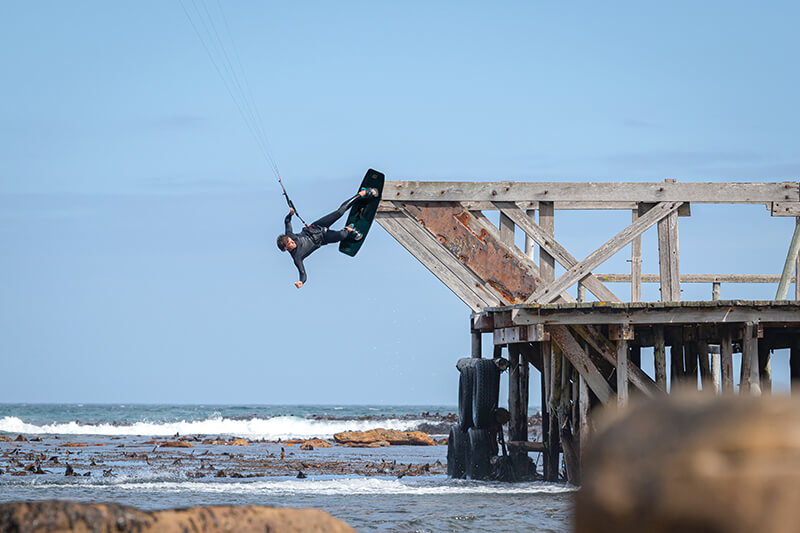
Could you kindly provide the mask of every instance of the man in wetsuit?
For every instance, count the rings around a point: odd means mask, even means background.
[[[328,228],[349,210],[348,209],[360,199],[377,197],[379,193],[377,189],[371,189],[363,189],[358,193],[344,202],[337,210],[319,219],[308,225],[298,234],[294,233],[291,224],[291,219],[295,212],[292,207],[285,219],[285,233],[277,237],[277,246],[282,251],[288,251],[291,255],[299,273],[300,279],[293,284],[300,289],[307,279],[303,261],[310,254],[324,245],[341,241],[348,237],[359,240],[364,236],[352,226],[348,226],[339,231]]]

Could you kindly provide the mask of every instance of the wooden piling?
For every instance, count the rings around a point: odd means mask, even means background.
[[[712,380],[712,375],[709,360],[709,345],[707,340],[701,339],[696,342],[702,387],[703,392],[715,392]]]
[[[771,368],[771,348],[766,337],[758,343],[758,365],[760,380],[760,388],[762,394],[771,394],[772,389]]]
[[[482,333],[479,331],[473,331],[471,334],[471,358],[482,358]]]
[[[760,395],[760,389],[758,365],[758,339],[756,335],[755,326],[753,323],[746,323],[743,329],[742,350],[742,361],[740,381],[740,393],[755,395]]]
[[[791,392],[793,395],[800,394],[800,338],[794,338],[790,347],[790,366]]]
[[[722,335],[720,341],[721,382],[721,390],[723,394],[733,394],[733,385],[732,334],[730,326],[721,326],[722,330]]]
[[[657,325],[653,327],[654,343],[654,367],[656,384],[662,391],[667,392],[666,358],[664,331],[664,325]]]
[[[621,339],[617,341],[617,363],[616,367],[617,383],[617,400],[618,406],[623,407],[627,405],[629,395],[628,386],[628,340]]]

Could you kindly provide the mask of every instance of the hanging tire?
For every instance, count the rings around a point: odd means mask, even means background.
[[[467,366],[460,371],[459,380],[459,388],[458,419],[460,428],[465,432],[473,425],[473,409],[474,366]]]
[[[498,406],[500,372],[493,360],[487,359],[478,360],[474,368],[474,383],[472,403],[473,427],[485,429],[492,425],[493,410]]]
[[[468,434],[468,448],[466,468],[465,470],[466,478],[472,480],[480,480],[487,479],[489,475],[490,467],[491,447],[489,431],[485,429],[479,429],[474,427],[469,429]]]
[[[448,440],[447,463],[447,473],[450,478],[462,479],[465,477],[468,443],[468,434],[458,425],[453,425],[450,430]]]

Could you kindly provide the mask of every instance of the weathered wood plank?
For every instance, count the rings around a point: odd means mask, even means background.
[[[498,228],[480,214],[474,215],[457,204],[452,203],[433,206],[417,204],[411,205],[397,204],[413,223],[408,228],[413,231],[426,233],[448,252],[449,258],[460,263],[472,272],[507,304],[523,300],[532,293],[540,281],[536,265],[515,246],[507,246],[502,240]]]
[[[581,456],[583,456],[588,446],[591,430],[589,417],[590,403],[589,390],[584,377],[579,374],[579,414],[578,418],[579,430],[579,443]]]
[[[560,202],[553,202],[555,211],[566,210],[580,211],[587,210],[631,210],[636,208],[637,202],[592,201],[558,201]],[[489,201],[462,201],[461,204],[470,211],[492,211],[497,209],[493,202]],[[539,201],[517,201],[513,203],[523,210],[535,210],[539,209]],[[398,210],[389,199],[381,203],[379,207],[379,212],[390,212]],[[690,216],[691,212],[689,203],[685,202],[678,211],[678,216],[683,217]],[[768,202],[758,202],[767,206],[772,205]]]
[[[685,324],[690,325],[704,323],[742,323],[749,322],[800,323],[800,309],[796,306],[765,306],[738,304],[734,302],[720,302],[724,305],[690,307],[674,306],[615,309],[610,306],[587,309],[578,308],[553,310],[546,307],[519,308],[512,311],[514,325],[540,324],[549,325],[613,324]]]
[[[585,352],[568,328],[561,326],[555,326],[549,329],[552,340],[558,344],[564,354],[578,371],[586,380],[588,385],[599,399],[604,403],[610,400],[613,396],[613,391],[603,376]]]
[[[800,188],[796,182],[773,183],[679,183],[549,182],[481,182],[459,181],[446,182],[438,181],[386,181],[382,197],[387,200],[412,201],[518,201],[655,202],[737,203],[800,202]]]
[[[564,268],[569,268],[577,264],[578,260],[555,239],[551,233],[535,223],[521,210],[517,208],[511,203],[496,202],[497,206],[501,209],[501,213],[505,215],[524,231],[527,237],[529,237],[539,245],[541,261],[540,271],[543,281],[552,281],[555,273],[553,260],[557,260]],[[591,273],[580,281],[587,288],[601,301],[622,301],[591,274]],[[552,213],[543,217],[548,224],[552,222]],[[540,214],[540,221],[544,215]]]
[[[654,335],[654,361],[655,381],[658,388],[665,392],[667,391],[666,358],[664,327],[663,325],[653,325]]]
[[[402,210],[400,212],[389,216],[393,220],[412,237],[411,243],[416,242],[446,269],[459,279],[474,293],[487,303],[498,302],[500,306],[508,302],[503,298],[503,294],[484,280],[467,265],[456,257],[429,231],[421,226],[406,212]],[[417,247],[417,253],[425,254]],[[430,255],[425,258],[431,260]]]
[[[538,287],[527,300],[528,303],[535,302],[547,303],[553,301],[565,290],[576,282],[586,277],[591,271],[629,243],[633,239],[663,218],[675,212],[681,204],[677,202],[665,202],[658,204],[592,253],[583,260],[568,269],[566,273],[550,284]]]
[[[780,202],[776,201],[771,204],[771,216],[792,216],[796,217],[800,216],[800,202]]]
[[[730,327],[724,327],[720,341],[721,378],[722,383],[721,388],[722,394],[733,394],[733,380],[732,341],[732,333]]]
[[[758,339],[754,323],[745,324],[742,342],[742,361],[740,381],[740,391],[745,394],[760,395],[760,387],[758,371]]]
[[[678,230],[678,218],[675,213],[672,213],[658,221],[658,229],[659,270],[661,290],[661,301],[672,302],[680,301],[681,297],[680,290],[679,265]]]
[[[474,311],[479,311],[486,307],[497,306],[503,301],[484,290],[478,289],[475,285],[481,282],[473,278],[475,276],[462,265],[456,274],[450,267],[455,265],[446,266],[442,260],[451,254],[445,251],[433,252],[407,231],[400,220],[387,216],[381,216],[376,219],[380,225],[402,245],[433,274],[441,281],[458,297]]]
[[[642,279],[642,256],[641,254],[642,240],[641,235],[633,239],[631,243],[631,301],[641,301]],[[635,222],[639,216],[639,208],[632,210],[632,221]]]
[[[525,326],[515,326],[495,329],[493,332],[493,341],[494,345],[501,345],[526,342],[538,342],[550,340],[549,334],[542,325],[527,325]]]
[[[607,361],[613,365],[616,365],[616,355],[614,351],[614,344],[603,335],[596,326],[576,326],[570,328],[575,334],[581,338],[596,351]],[[633,385],[640,391],[649,396],[656,396],[665,391],[665,389],[659,389],[654,381],[642,371],[640,367],[633,365],[628,365],[628,378]]]
[[[629,396],[627,375],[629,363],[628,358],[628,340],[621,339],[616,342],[616,364],[617,386],[617,406],[624,407],[627,405]]]
[[[681,283],[779,283],[781,275],[742,274],[744,275],[724,274],[680,274],[679,278]],[[603,282],[626,283],[632,283],[632,275],[627,273],[594,273],[594,277]],[[642,274],[642,283],[660,283],[660,278],[659,274]],[[792,277],[790,281],[794,282],[796,278]]]
[[[540,246],[540,271],[542,275],[542,279],[544,283],[552,282],[555,278],[555,259],[548,249],[548,248],[537,242]],[[540,202],[539,215],[539,221],[543,232],[554,240],[554,206],[552,202]],[[526,219],[525,221],[521,221],[525,226],[531,228]],[[535,235],[528,234],[535,239]]]

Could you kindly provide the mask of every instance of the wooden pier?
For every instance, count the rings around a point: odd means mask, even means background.
[[[579,483],[581,450],[591,437],[593,408],[610,401],[624,406],[634,394],[654,396],[689,387],[713,394],[761,394],[771,391],[770,351],[789,348],[791,379],[800,379],[800,284],[795,283],[794,300],[787,300],[788,285],[795,281],[800,245],[800,220],[790,241],[782,271],[767,275],[680,274],[678,237],[679,219],[691,215],[691,204],[762,204],[770,217],[800,217],[800,185],[795,182],[767,183],[677,183],[671,180],[661,183],[428,182],[416,181],[387,181],[377,221],[469,307],[473,358],[481,358],[483,338],[491,336],[494,358],[508,358],[509,451],[519,478],[533,470],[528,453],[541,452],[543,477],[548,481],[563,477],[574,483]],[[580,260],[555,239],[555,212],[561,210],[628,210],[632,223]],[[777,283],[775,301],[720,301],[721,283]],[[542,416],[542,442],[528,442],[529,382],[531,367],[540,373]],[[658,240],[658,274],[642,274],[642,234],[655,226]],[[595,271],[607,260],[629,246],[631,273],[602,274]],[[682,283],[710,283],[709,301],[680,302]],[[661,298],[656,302],[641,302],[643,283],[659,283]],[[631,302],[624,302],[608,288],[610,283],[630,283]],[[642,371],[642,356],[652,358],[653,376]],[[741,353],[741,372],[734,376],[733,353]],[[499,211],[499,225],[487,218],[486,211]],[[517,230],[524,234],[524,246],[517,246]],[[565,270],[556,278],[556,262]],[[595,300],[587,301],[587,290]],[[539,261],[534,261],[537,246]]]

